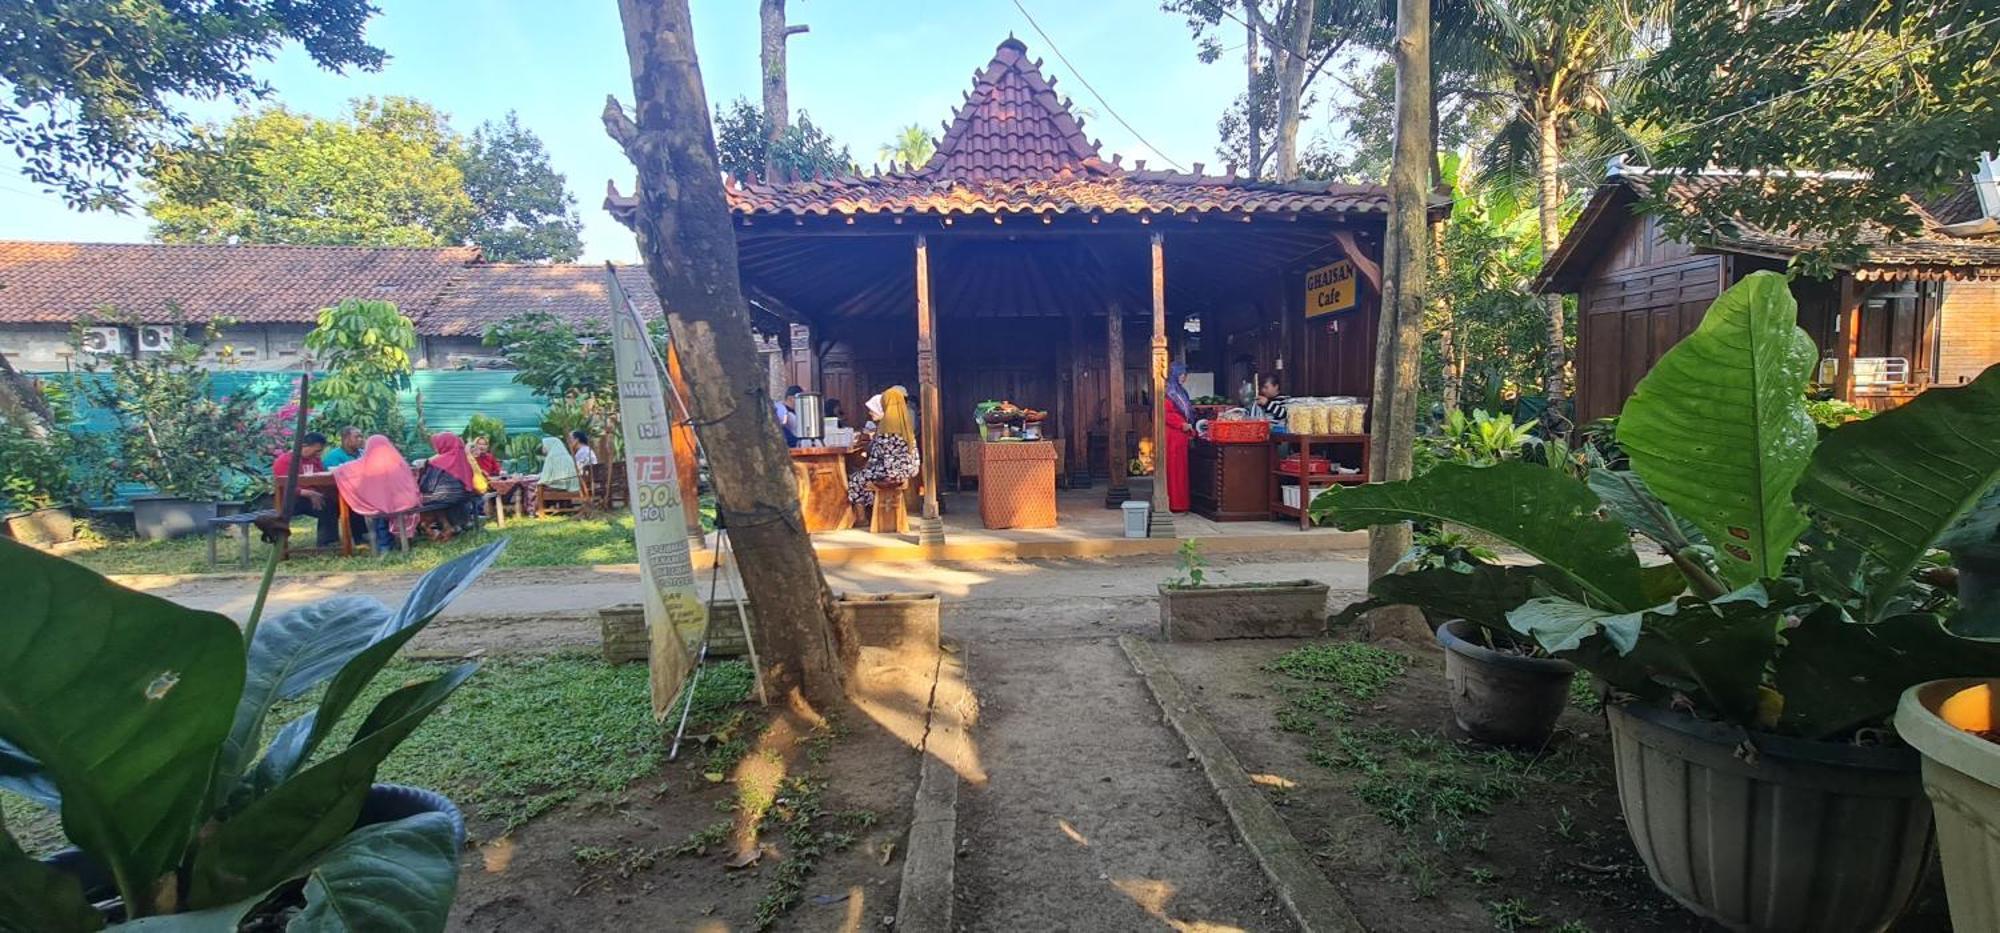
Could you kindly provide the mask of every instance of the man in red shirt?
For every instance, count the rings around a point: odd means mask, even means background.
[[[310,515],[316,518],[316,545],[323,548],[338,541],[338,515],[337,504],[321,491],[314,489],[300,489],[292,501],[290,515]],[[325,435],[312,431],[301,438],[299,476],[325,472],[321,457],[327,445]],[[288,450],[279,454],[273,464],[274,491],[281,497],[287,493],[286,482],[293,458],[292,452]]]

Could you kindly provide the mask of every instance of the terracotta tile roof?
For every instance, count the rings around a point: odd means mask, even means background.
[[[1908,209],[1922,221],[1922,233],[1891,242],[1881,229],[1864,230],[1861,240],[1869,248],[1865,259],[1850,269],[1857,280],[1923,279],[1928,280],[2000,279],[2000,237],[1970,237],[1947,234],[1940,227],[1979,215],[1976,199],[1969,186],[1923,206],[1908,198]],[[1587,257],[1605,238],[1595,229],[1599,218],[1608,219],[1630,208],[1635,196],[1647,196],[1666,183],[1669,202],[1686,202],[1700,197],[1733,180],[1723,175],[1650,175],[1639,171],[1608,176],[1535,284],[1538,289],[1575,287],[1574,276],[1583,274],[1574,257]],[[1769,230],[1738,219],[1737,229],[1703,248],[1786,258],[1824,243],[1824,238],[1805,230]],[[1820,184],[1841,185],[1850,181],[1836,174],[1816,179]]]
[[[426,306],[458,271],[479,258],[477,248],[399,248],[124,244],[0,241],[0,323],[70,323],[108,308],[157,324],[172,321],[175,307],[193,321],[227,317],[246,323],[311,323],[320,309],[347,297],[394,301],[407,312]]]
[[[867,175],[840,175],[769,182],[724,180],[731,213],[754,222],[758,216],[961,215],[1100,213],[1106,214],[1267,213],[1329,214],[1387,212],[1389,195],[1382,186],[1321,182],[1272,183],[1235,175],[1204,175],[1198,162],[1193,173],[1145,171],[1143,160],[1127,171],[1116,156],[1108,163],[1036,63],[1027,60],[1025,44],[1011,37],[1000,45],[990,63],[974,75],[974,87],[955,113],[930,160],[918,169]],[[605,207],[629,226],[638,199],[611,191]]]
[[[1084,136],[1081,123],[1040,72],[1039,63],[1027,60],[1025,44],[1011,36],[999,45],[991,62],[974,76],[974,86],[950,121],[932,156],[917,173],[927,177],[965,180],[1044,178],[1063,172],[1091,175],[1109,174],[1112,169],[1101,160],[1098,146]]]
[[[592,324],[608,328],[610,307],[604,268],[601,264],[545,265],[505,264],[473,264],[461,270],[416,321],[419,332],[434,336],[481,336],[489,326],[521,314],[539,311],[550,313],[573,325]],[[642,266],[618,266],[619,279],[648,321],[661,315],[657,297]]]

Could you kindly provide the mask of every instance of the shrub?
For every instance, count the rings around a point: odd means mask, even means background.
[[[227,321],[215,321],[200,329],[177,325],[183,335],[169,350],[140,356],[95,354],[82,351],[82,322],[72,336],[72,344],[88,378],[80,383],[83,398],[110,413],[117,423],[105,482],[108,487],[119,475],[154,487],[165,494],[200,500],[219,499],[263,480],[265,458],[264,437],[256,428],[265,422],[256,412],[260,393],[245,390],[218,398],[212,395],[208,370],[200,363]]]
[[[505,424],[499,420],[481,413],[472,415],[461,433],[461,437],[469,442],[473,439],[482,436],[488,437],[496,454],[500,453],[507,440],[507,433]]]

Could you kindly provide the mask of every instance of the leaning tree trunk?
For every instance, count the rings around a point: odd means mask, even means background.
[[[1535,115],[1538,162],[1537,166],[1538,222],[1544,263],[1552,259],[1561,239],[1559,213],[1561,196],[1559,170],[1560,145],[1555,107],[1543,105]],[[1566,363],[1564,297],[1552,289],[1544,298],[1548,342],[1544,359],[1544,375],[1549,413],[1543,423],[1558,426],[1561,406],[1567,395],[1565,372]]]
[[[778,167],[777,156],[781,140],[789,126],[789,112],[787,74],[787,40],[792,34],[808,31],[805,25],[791,26],[786,23],[786,0],[761,0],[759,8],[760,24],[760,60],[763,110],[766,123],[766,179],[775,180]]]
[[[606,128],[638,169],[638,209],[634,224],[641,254],[682,354],[692,411],[709,460],[720,516],[732,541],[753,610],[754,629],[771,692],[819,704],[840,696],[839,652],[854,641],[834,631],[839,617],[804,526],[788,453],[776,424],[739,277],[737,251],[719,171],[686,0],[619,0],[633,81],[636,125],[612,98],[603,112]]]
[[[1297,141],[1308,53],[1316,11],[1316,0],[1295,0],[1288,32],[1279,56],[1278,123],[1275,142],[1277,159],[1276,179],[1282,183],[1296,180],[1298,173]]]
[[[1423,318],[1429,268],[1427,206],[1431,145],[1427,109],[1431,103],[1430,0],[1398,0],[1397,34],[1393,48],[1396,71],[1396,127],[1389,183],[1391,206],[1385,245],[1384,280],[1374,388],[1370,479],[1377,481],[1404,480],[1412,476]],[[1411,546],[1410,525],[1400,523],[1370,528],[1369,579],[1388,574]],[[1429,628],[1416,608],[1403,606],[1378,610],[1368,619],[1373,636],[1398,637],[1419,645],[1429,643]]]

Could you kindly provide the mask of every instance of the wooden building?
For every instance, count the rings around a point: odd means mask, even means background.
[[[1961,384],[2000,360],[2000,240],[1971,185],[1930,205],[1910,204],[1924,226],[1920,236],[1872,245],[1865,261],[1839,269],[1834,279],[1797,278],[1791,287],[1799,306],[1799,323],[1820,347],[1822,363],[1814,378],[1837,396],[1869,409],[1891,408],[1931,386]],[[1743,223],[1731,237],[1700,246],[1666,237],[1657,218],[1636,214],[1633,207],[1656,185],[1669,184],[1668,200],[1696,197],[1715,176],[1654,176],[1629,168],[1613,168],[1537,280],[1538,290],[1578,295],[1575,397],[1579,422],[1616,414],[1652,364],[1693,328],[1720,292],[1755,270],[1783,270],[1791,257],[1815,244],[1809,236],[1760,230]],[[1842,176],[1826,175],[1824,182],[1839,185]]]
[[[727,184],[745,290],[753,305],[792,321],[794,381],[859,413],[863,400],[896,383],[924,396],[921,426],[927,489],[934,493],[955,466],[953,437],[972,431],[975,404],[999,398],[1052,413],[1045,434],[1057,440],[1070,485],[1108,482],[1108,504],[1126,497],[1124,467],[1139,437],[1160,433],[1159,389],[1168,359],[1182,359],[1227,396],[1254,373],[1278,373],[1289,395],[1369,395],[1372,386],[1382,240],[1389,196],[1381,186],[1309,182],[1278,184],[1225,173],[1164,171],[1104,156],[1021,42],[1009,37],[980,71],[926,164],[883,173]],[[1342,287],[1321,290],[1325,307],[1306,308],[1307,276],[1316,270]],[[637,199],[612,196],[613,213],[635,210]],[[1164,514],[1164,491],[1156,491],[1156,519]]]

